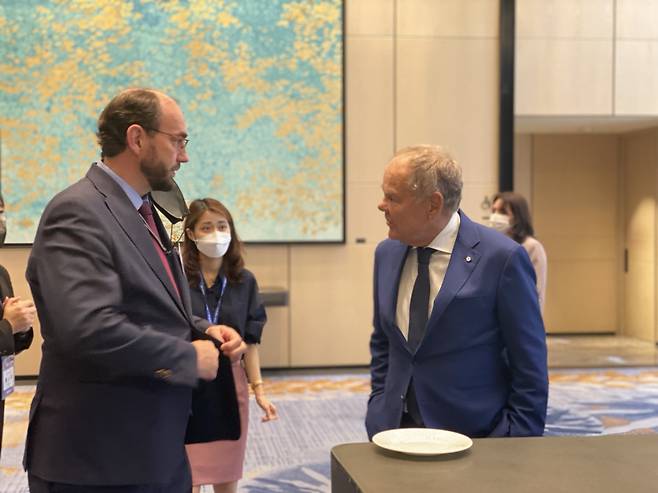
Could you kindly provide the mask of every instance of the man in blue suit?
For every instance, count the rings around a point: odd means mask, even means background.
[[[447,429],[473,437],[538,436],[543,434],[547,403],[548,386],[545,335],[537,297],[533,267],[524,249],[502,234],[473,222],[459,209],[462,186],[461,169],[448,153],[438,146],[416,146],[400,150],[387,166],[383,180],[384,197],[378,208],[384,213],[389,229],[389,238],[378,245],[375,255],[374,278],[374,329],[371,339],[371,393],[368,404],[366,426],[369,437],[383,430],[405,427],[423,427]]]
[[[129,89],[114,97],[99,116],[98,134],[103,160],[92,165],[85,177],[54,197],[43,213],[28,263],[27,278],[36,304],[44,342],[39,378],[30,413],[25,458],[31,492],[179,493],[191,490],[191,478],[183,441],[191,407],[192,390],[199,378],[213,380],[218,368],[218,352],[209,335],[223,342],[221,349],[228,357],[239,357],[246,347],[235,330],[210,324],[192,315],[190,296],[179,259],[150,200],[150,191],[171,189],[176,171],[188,160],[186,124],[179,106],[170,96],[148,89]]]

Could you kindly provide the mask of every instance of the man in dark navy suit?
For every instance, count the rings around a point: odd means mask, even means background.
[[[371,339],[371,370],[372,390],[367,408],[366,427],[370,437],[380,431],[402,427],[423,427],[447,429],[473,437],[542,435],[545,421],[548,389],[545,335],[537,297],[533,267],[524,248],[502,234],[473,222],[459,209],[462,187],[461,169],[446,151],[437,146],[417,146],[401,150],[386,167],[383,180],[384,197],[378,208],[384,213],[389,229],[389,238],[378,245],[375,255],[374,278],[374,329]]]
[[[5,372],[13,372],[13,355],[18,353],[28,348],[32,342],[33,336],[32,326],[36,315],[34,304],[31,300],[24,300],[18,297],[14,297],[13,289],[8,271],[0,264],[0,361],[0,372],[4,366]],[[4,203],[3,198],[0,194],[0,247],[4,244],[6,233],[6,225]],[[0,397],[0,454],[1,452],[5,399]],[[8,394],[9,389],[4,389],[0,382],[0,390],[3,394]]]
[[[198,379],[213,380],[218,368],[218,352],[211,340],[191,340],[193,335],[206,333],[223,342],[221,349],[227,357],[239,357],[246,347],[236,332],[192,316],[189,293],[180,262],[150,201],[151,190],[171,190],[173,177],[181,164],[187,162],[187,131],[182,112],[174,99],[160,92],[146,89],[129,89],[116,96],[101,113],[97,127],[103,160],[92,165],[85,177],[56,196],[43,213],[28,264],[27,276],[39,314],[44,342],[39,379],[31,410],[25,457],[31,492],[157,492],[180,493],[191,489],[190,473],[184,447],[184,437],[190,411],[192,390]]]

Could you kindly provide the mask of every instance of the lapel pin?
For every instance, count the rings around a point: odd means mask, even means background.
[[[465,259],[466,262],[469,263],[472,261],[472,257],[470,256],[466,256]]]

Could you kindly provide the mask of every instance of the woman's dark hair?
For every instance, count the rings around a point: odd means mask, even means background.
[[[242,253],[243,246],[235,228],[232,216],[226,207],[216,199],[208,198],[194,200],[189,207],[189,213],[185,219],[184,226],[183,261],[188,282],[192,288],[198,285],[200,278],[199,252],[195,243],[187,234],[187,230],[193,231],[204,212],[210,211],[224,216],[228,220],[231,237],[231,242],[223,259],[221,271],[231,282],[239,282],[244,265]]]
[[[97,136],[103,157],[114,157],[123,151],[126,147],[126,131],[132,124],[138,124],[150,133],[159,128],[159,122],[161,111],[160,98],[157,92],[147,89],[136,88],[126,90],[114,97],[102,112],[99,118]]]
[[[525,198],[520,194],[513,192],[500,192],[493,197],[493,202],[499,199],[503,202],[503,206],[506,211],[510,212],[513,217],[508,233],[510,237],[519,243],[523,243],[528,236],[534,236],[534,230],[528,204]]]

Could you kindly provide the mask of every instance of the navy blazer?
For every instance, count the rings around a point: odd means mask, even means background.
[[[192,414],[189,419],[186,443],[198,443],[219,440],[236,440],[240,438],[241,430],[235,385],[230,360],[224,356],[221,360],[217,378],[210,382],[201,381],[193,393]],[[218,323],[229,326],[236,330],[247,344],[260,343],[262,331],[267,319],[265,310],[259,295],[257,282],[253,274],[247,269],[243,269],[240,274],[240,280],[227,282],[220,309]],[[191,288],[192,309],[194,314],[201,317],[207,316],[205,308],[207,302],[211,315],[216,311],[221,283],[219,276],[212,288],[207,288],[205,298],[197,283],[192,283]]]
[[[397,241],[385,240],[376,248],[374,272],[374,330],[370,341],[372,390],[367,409],[366,426],[369,437],[381,431],[399,427],[407,389],[412,376],[420,411],[426,427],[447,429],[474,437],[543,435],[548,389],[546,342],[537,296],[533,267],[524,248],[500,233],[473,222],[460,210],[461,224],[442,286],[434,302],[424,336],[416,351],[412,352],[396,323],[397,292],[401,273],[409,247]]]
[[[175,291],[141,217],[119,185],[104,171],[93,164],[85,177],[53,198],[43,213],[28,263],[27,277],[37,309],[44,341],[38,384],[32,405],[26,445],[25,466],[29,472],[45,480],[82,485],[113,485],[166,483],[185,461],[184,436],[190,409],[192,389],[197,381],[196,353],[190,341],[192,331],[206,329],[209,323],[192,316],[189,292],[177,254],[169,254],[169,260],[181,297]],[[166,248],[171,247],[156,211],[154,217]]]

